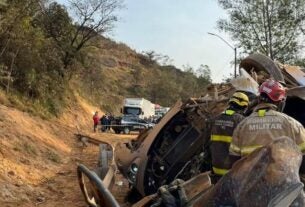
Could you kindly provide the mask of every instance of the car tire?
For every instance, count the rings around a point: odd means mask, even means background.
[[[261,71],[266,71],[272,77],[277,81],[281,81],[284,82],[284,77],[281,71],[276,63],[268,57],[264,55],[256,53],[254,53],[243,59],[240,64],[240,67],[243,68],[250,74],[251,69],[254,68],[258,71],[263,70]]]
[[[130,129],[127,127],[126,126],[123,130],[124,134],[129,134],[130,133]]]

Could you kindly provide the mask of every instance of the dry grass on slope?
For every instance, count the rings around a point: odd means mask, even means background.
[[[45,196],[42,192],[53,191],[49,189],[42,189],[41,185],[52,180],[55,182],[59,173],[69,165],[71,169],[69,171],[75,171],[75,161],[73,156],[77,147],[77,143],[74,134],[76,131],[76,114],[81,128],[91,130],[92,120],[91,112],[97,108],[92,106],[79,97],[76,97],[77,102],[70,106],[62,116],[58,119],[46,120],[18,110],[14,108],[0,105],[0,202],[0,206],[32,206],[39,201],[40,197]],[[77,181],[72,181],[73,187],[77,187]],[[57,193],[62,196],[56,187],[53,193]],[[77,194],[80,198],[79,192],[72,192]],[[73,161],[74,164],[68,164]]]
[[[52,123],[30,115],[12,108],[1,105],[0,108],[0,117],[2,117],[0,121],[1,145],[1,157],[0,172],[1,176],[0,181],[0,196],[1,200],[9,202],[29,199],[27,195],[32,193],[32,186],[38,185],[40,183],[44,180],[54,175],[60,166],[68,161],[63,157],[71,152],[71,149],[69,141],[61,138],[67,136],[67,132],[62,131],[60,128]]]

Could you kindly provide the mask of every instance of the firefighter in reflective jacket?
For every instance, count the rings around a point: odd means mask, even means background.
[[[244,156],[249,154],[255,150],[270,143],[274,139],[283,136],[289,137],[293,139],[303,154],[303,159],[300,171],[303,175],[305,171],[305,161],[304,157],[305,151],[305,128],[296,120],[283,113],[279,112],[279,106],[283,105],[286,98],[286,90],[279,82],[272,80],[266,80],[259,88],[260,95],[259,98],[259,103],[250,116],[245,118],[237,127],[234,132],[232,142],[230,146],[230,155],[231,165],[237,160]]]
[[[232,135],[235,128],[244,118],[243,113],[249,104],[249,99],[247,95],[241,92],[235,92],[229,101],[229,107],[221,114],[216,117],[213,124],[211,131],[211,145],[210,145],[212,161],[212,167],[214,175],[213,177],[215,182],[223,175],[226,174],[229,168],[228,163],[229,147],[232,140]]]

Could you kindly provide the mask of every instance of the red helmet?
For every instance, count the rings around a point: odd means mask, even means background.
[[[262,83],[259,89],[259,93],[262,94],[266,94],[272,101],[277,102],[284,100],[286,96],[286,91],[283,85],[280,83],[276,81],[271,79],[267,79],[266,81]]]

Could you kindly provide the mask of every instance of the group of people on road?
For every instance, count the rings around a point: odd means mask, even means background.
[[[107,114],[107,113],[100,117],[99,118],[98,111],[96,111],[93,116],[93,120],[94,126],[93,125],[93,130],[95,133],[99,124],[101,125],[101,131],[103,132],[110,131],[111,122],[115,119],[114,118],[111,114]]]
[[[249,99],[245,92],[235,92],[229,100],[229,106],[224,112],[216,117],[213,122],[210,139],[211,143],[210,147],[211,151],[213,175],[213,182],[216,182],[232,168],[232,166],[236,161],[257,149],[267,145],[277,138],[283,136],[289,137],[296,143],[303,155],[303,160],[300,169],[300,175],[305,174],[305,161],[304,157],[305,153],[305,130],[301,123],[286,114],[282,113],[283,108],[286,98],[286,87],[281,83],[271,79],[269,79],[260,85],[259,90],[258,104],[249,116],[245,117],[244,113],[247,109],[249,105]]]

